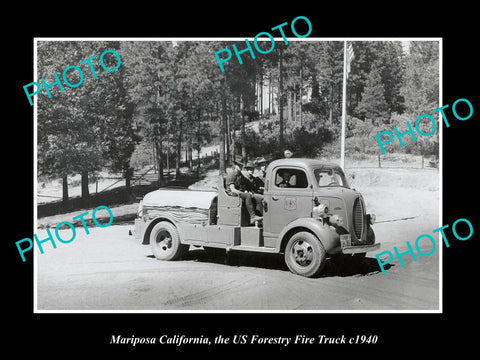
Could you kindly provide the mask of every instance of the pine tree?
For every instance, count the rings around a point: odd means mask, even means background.
[[[125,76],[124,80],[128,98],[136,109],[139,128],[145,138],[152,142],[157,157],[156,161],[158,165],[158,185],[162,187],[164,183],[163,172],[163,149],[170,123],[168,115],[171,110],[170,103],[170,90],[172,86],[172,75],[168,65],[167,50],[172,44],[168,42],[121,42],[122,55],[125,59]]]
[[[404,99],[400,90],[403,82],[404,68],[404,57],[401,42],[397,41],[359,41],[353,43],[355,57],[351,65],[351,72],[348,80],[349,107],[352,113],[356,113],[360,112],[356,108],[361,101],[365,89],[366,83],[372,68],[376,67],[380,75],[384,90],[384,98],[387,103],[390,112],[404,113]]]
[[[341,114],[341,102],[343,74],[343,43],[338,41],[334,42],[328,42],[323,43],[322,50],[318,64],[317,70],[319,74],[319,83],[321,93],[326,94],[323,100],[323,106],[327,111],[330,126],[334,126],[335,120],[340,118]]]
[[[379,125],[383,123],[388,123],[390,116],[390,112],[384,95],[385,91],[382,82],[380,73],[376,66],[373,66],[366,81],[361,101],[356,109],[358,117],[362,119],[371,119],[374,125]]]
[[[405,103],[406,111],[414,116],[429,112],[437,107],[439,102],[439,68],[438,64],[439,58],[438,42],[426,41],[411,41],[409,54],[406,58],[405,78],[401,89],[401,93],[405,99]]]
[[[68,76],[69,82],[73,84],[82,83],[77,87],[73,88],[65,86],[62,94],[57,85],[51,89],[54,93],[50,99],[43,93],[38,96],[38,160],[40,173],[52,177],[62,176],[64,189],[64,202],[68,196],[66,176],[74,174],[81,174],[82,198],[86,199],[89,195],[88,184],[88,175],[97,172],[113,160],[106,155],[108,139],[111,135],[112,122],[117,119],[125,107],[122,96],[118,96],[120,73],[116,74],[102,71],[98,63],[93,63],[97,73],[97,79],[84,67],[83,81],[78,72],[70,72]],[[99,57],[102,52],[110,48],[113,44],[106,42],[47,41],[39,43],[38,50],[38,72],[41,77],[45,77],[50,84],[55,73],[62,75],[62,70],[71,65],[79,65],[82,60],[95,56]],[[104,61],[108,63],[108,57],[104,56]]]

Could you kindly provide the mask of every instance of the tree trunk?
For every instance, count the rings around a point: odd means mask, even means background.
[[[222,95],[222,124],[221,131],[223,134],[223,143],[222,145],[224,162],[223,164],[223,168],[221,168],[221,173],[226,173],[226,169],[228,162],[229,164],[228,153],[228,143],[227,122],[227,100],[225,95],[226,94]]]
[[[287,86],[287,124],[292,121],[292,115],[291,96],[291,92],[289,88]]]
[[[225,130],[224,132],[225,126],[225,118],[219,114],[218,107],[218,103],[217,105],[217,119],[219,119],[220,125],[220,129],[219,136],[220,134],[219,159],[219,171],[220,175],[222,175],[226,173],[225,160]],[[222,97],[222,103],[223,101],[223,95]]]
[[[192,142],[190,137],[190,143],[188,149],[188,154],[189,160],[188,158],[189,169],[192,170],[193,166],[193,155]]]
[[[181,120],[179,124],[177,143],[176,154],[176,177],[177,179],[180,175],[180,169],[181,153],[182,133],[182,125]]]
[[[190,133],[188,136],[186,154],[186,158],[189,170],[191,171],[193,167],[193,162],[192,143],[192,138]]]
[[[126,188],[130,188],[131,184],[131,179],[133,176],[133,168],[129,166],[129,164],[127,161],[124,165],[125,183]]]
[[[241,94],[240,97],[240,105],[241,119],[242,123],[241,124],[241,151],[242,161],[244,162],[246,161],[246,157],[245,138],[245,118],[244,109],[243,94]]]
[[[300,119],[300,125],[302,128],[303,124],[303,115],[302,111],[303,97],[303,67],[300,67],[300,103],[299,107],[300,115],[299,113]]]
[[[163,174],[163,147],[162,140],[160,139],[156,139],[155,142],[155,147],[157,156],[156,161],[157,162],[158,174],[157,183],[159,187],[163,186],[165,184]]]
[[[332,81],[331,88],[331,102],[330,106],[329,121],[329,125],[332,126],[333,126],[333,109],[334,105],[333,96],[334,85]]]
[[[225,116],[226,126],[225,130],[226,134],[226,153],[225,157],[227,164],[231,163],[231,140],[230,121],[230,114],[228,114],[227,107],[227,101],[225,98]]]
[[[155,146],[155,141],[153,141],[152,144],[152,159],[154,171],[155,173],[157,170],[157,162]]]
[[[279,71],[279,142],[280,150],[283,151],[284,149],[284,133],[283,135],[284,130],[283,107],[283,48],[280,48]]]
[[[89,189],[88,184],[89,186],[88,179],[88,171],[85,170],[81,172],[81,198],[85,200],[89,198]]]
[[[231,158],[234,160],[237,152],[236,147],[236,124],[237,104],[235,100],[235,97],[233,95],[232,100],[231,123]]]
[[[269,116],[272,115],[273,111],[273,93],[272,78],[271,71],[269,74],[269,85],[268,100]]]
[[[200,154],[201,156],[201,146],[202,142],[201,135],[201,110],[202,109],[198,108],[197,113],[197,121],[198,119],[197,126],[197,174],[197,178],[201,177],[200,176],[201,162]]]
[[[200,146],[197,151],[197,168],[196,170],[197,174],[197,178],[200,178],[201,166],[201,159],[200,155],[201,157]]]
[[[167,150],[166,158],[167,174],[167,179],[170,179],[170,142],[169,138],[170,136],[167,132],[167,146],[166,144]],[[162,175],[163,177],[163,174]]]
[[[264,74],[260,73],[260,92],[259,90],[260,96],[260,119],[263,119],[263,75]]]
[[[63,203],[67,203],[69,199],[68,190],[68,179],[67,175],[66,175],[62,177],[62,201]]]
[[[297,92],[296,85],[294,82],[293,93],[293,119],[295,124],[297,124]]]

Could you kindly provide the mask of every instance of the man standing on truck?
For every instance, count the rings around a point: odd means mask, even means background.
[[[240,166],[244,166],[241,162],[234,160],[232,167],[232,171],[227,173],[226,181],[227,193],[232,196],[238,196],[244,200],[248,212],[250,216],[250,223],[253,224],[257,221],[262,220],[262,216],[258,216],[255,212],[256,209],[261,210],[260,214],[262,214],[261,201],[258,205],[253,194],[252,189],[249,184],[249,180],[243,176]]]

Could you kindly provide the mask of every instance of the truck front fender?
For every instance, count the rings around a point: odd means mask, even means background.
[[[177,227],[177,223],[175,220],[169,213],[165,212],[160,213],[155,214],[155,217],[150,217],[144,220],[139,220],[143,222],[140,227],[142,228],[143,232],[141,236],[140,236],[142,240],[142,244],[147,245],[148,245],[150,240],[149,239],[150,233],[152,229],[158,222],[163,221],[167,221],[171,223]]]
[[[283,253],[287,243],[292,234],[299,231],[308,231],[312,233],[317,237],[328,254],[337,252],[341,245],[340,242],[340,237],[333,226],[328,225],[320,219],[310,218],[300,218],[293,221],[286,226],[279,235],[280,243],[279,241],[280,246],[277,250]]]

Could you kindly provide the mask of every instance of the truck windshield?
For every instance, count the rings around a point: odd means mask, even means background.
[[[317,183],[320,187],[335,186],[348,187],[348,184],[342,171],[332,168],[319,168],[314,170],[314,173]]]

